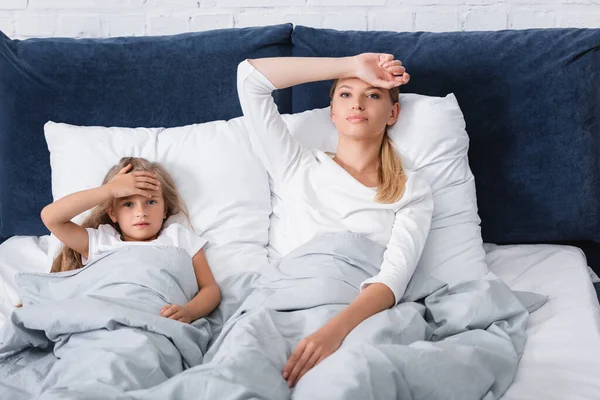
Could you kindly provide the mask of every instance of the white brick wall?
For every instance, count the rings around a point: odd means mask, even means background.
[[[199,0],[0,0],[0,30],[15,38],[54,36],[83,37],[99,37],[159,35],[224,28],[241,27],[289,22],[296,24],[323,28],[367,30],[425,31],[488,30],[558,27],[600,27],[600,0]]]

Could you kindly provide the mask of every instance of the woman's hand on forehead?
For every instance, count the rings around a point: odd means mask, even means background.
[[[386,89],[390,89],[408,83],[410,76],[400,60],[395,60],[393,54],[377,53],[363,53],[354,57],[356,66],[356,77],[374,86]]]

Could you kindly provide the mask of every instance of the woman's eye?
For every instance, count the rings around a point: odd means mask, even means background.
[[[346,98],[350,97],[350,94],[345,92],[343,92],[339,95],[341,96],[339,97]]]
[[[146,203],[149,205],[153,205],[157,203],[156,200],[150,200]]]
[[[127,202],[122,205],[125,207],[132,207],[133,205],[133,203],[131,202]]]
[[[370,93],[372,94],[368,94],[367,97],[375,99],[379,99],[380,98],[379,94],[375,93]]]

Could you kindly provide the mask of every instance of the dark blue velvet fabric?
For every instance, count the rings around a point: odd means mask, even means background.
[[[403,91],[438,96],[455,93],[465,117],[471,142],[469,157],[476,180],[479,210],[484,241],[498,243],[507,243],[582,240],[600,241],[600,29],[559,29],[516,31],[436,33],[348,32],[296,27],[292,36],[293,56],[342,56],[368,52],[388,52],[403,61],[412,78]],[[293,112],[327,106],[329,83],[320,82],[298,86],[292,89]]]
[[[236,72],[238,63],[247,58],[290,55],[291,24],[267,27],[221,30],[160,37],[137,37],[106,39],[63,39],[59,38],[11,40],[0,32],[0,236],[23,235],[39,235],[47,233],[39,217],[42,207],[52,201],[49,156],[43,133],[43,125],[49,120],[79,125],[139,127],[170,127],[236,117],[242,114],[237,95]],[[276,92],[276,99],[282,112],[291,112],[291,91]]]
[[[51,200],[49,157],[43,135],[43,124],[49,120],[82,125],[125,126],[175,126],[241,116],[235,85],[236,66],[244,58],[287,55],[306,56],[341,56],[367,51],[391,52],[404,62],[413,78],[404,91],[433,95],[456,94],[467,121],[467,129],[471,139],[470,161],[476,180],[484,240],[497,243],[529,243],[589,240],[600,242],[600,30],[564,29],[518,31],[442,33],[345,32],[297,27],[292,34],[290,24],[269,27],[213,31],[172,36],[107,39],[47,39],[11,40],[0,33],[0,237],[46,234],[38,213]],[[275,93],[281,112],[299,111],[328,105],[328,83],[314,83]]]
[[[588,241],[586,242],[580,242],[577,241],[573,242],[560,242],[556,244],[564,244],[573,246],[578,247],[584,252],[587,260],[587,264],[600,276],[600,244],[593,242]]]

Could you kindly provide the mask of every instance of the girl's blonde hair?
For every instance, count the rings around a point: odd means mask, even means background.
[[[393,140],[388,136],[387,125],[380,149],[380,162],[378,172],[379,181],[375,201],[387,204],[396,202],[401,198],[405,188],[406,178],[401,158],[395,150]],[[399,102],[399,87],[388,89],[388,91],[392,104]],[[339,80],[335,79],[330,89],[330,97],[333,101],[335,90]]]
[[[188,212],[171,176],[160,164],[141,158],[133,157],[124,157],[119,162],[108,171],[102,182],[103,185],[107,183],[118,174],[118,172],[129,164],[133,165],[128,173],[139,171],[147,171],[155,174],[161,185],[161,190],[164,202],[167,218],[176,214],[181,213],[190,221]],[[55,259],[50,272],[60,272],[82,268],[83,266],[80,254],[64,245]],[[93,208],[90,215],[84,220],[81,226],[85,228],[92,228],[96,229],[102,224],[108,224],[112,226],[120,233],[120,229],[117,223],[113,223],[108,214],[108,210],[112,205],[112,199]]]

